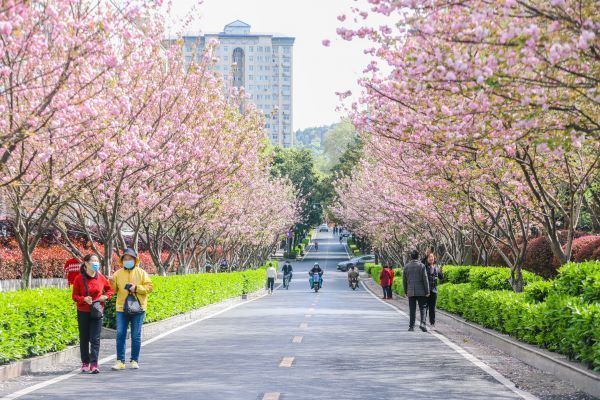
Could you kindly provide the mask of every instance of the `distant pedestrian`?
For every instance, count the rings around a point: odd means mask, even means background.
[[[269,263],[266,271],[267,279],[267,284],[268,294],[272,294],[274,289],[274,285],[277,277],[277,270],[273,267],[272,263]]]
[[[100,344],[100,339],[104,309],[104,302],[112,297],[114,292],[108,280],[99,272],[100,268],[100,262],[98,256],[94,254],[89,254],[84,257],[83,262],[80,266],[80,272],[73,281],[72,298],[76,303],[77,307],[77,314],[80,348],[80,353],[82,365],[81,372],[88,372],[95,374],[99,372],[98,363]]]
[[[69,286],[73,285],[76,277],[80,274],[81,262],[77,258],[73,257],[66,261],[64,267],[63,266],[64,272],[64,276],[67,281]]]
[[[430,294],[429,282],[425,266],[418,261],[419,255],[418,251],[414,250],[411,253],[411,261],[405,265],[403,272],[403,287],[405,292],[409,299],[409,308],[410,314],[409,327],[409,331],[414,331],[414,327],[416,316],[416,305],[419,304],[420,318],[420,330],[427,332],[425,316],[425,312],[427,305],[427,298]]]
[[[430,295],[427,300],[428,312],[430,324],[433,329],[435,326],[436,309],[437,295],[437,283],[438,279],[443,281],[443,272],[442,267],[438,266],[436,262],[435,253],[430,253],[427,258],[425,265],[430,289]]]
[[[153,291],[152,281],[146,271],[142,269],[137,251],[131,248],[127,248],[119,260],[120,268],[115,272],[110,281],[117,295],[116,304],[116,314],[117,336],[116,340],[117,354],[117,360],[112,370],[125,370],[125,348],[128,328],[131,324],[131,348],[130,369],[139,369],[139,359],[141,347],[141,334],[147,308],[147,295]]]
[[[383,299],[392,299],[392,286],[394,277],[394,273],[390,266],[384,266],[380,273],[380,284],[382,288],[383,292]]]

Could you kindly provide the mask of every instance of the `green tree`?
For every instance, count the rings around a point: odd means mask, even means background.
[[[287,177],[298,191],[304,202],[302,210],[302,215],[303,219],[307,225],[317,225],[322,219],[322,210],[321,197],[322,184],[315,168],[315,161],[312,153],[309,149],[289,148],[285,149],[277,147],[273,151],[273,157],[271,173],[275,176],[283,177]]]

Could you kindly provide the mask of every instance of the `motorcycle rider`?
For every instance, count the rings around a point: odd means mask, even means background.
[[[318,246],[319,248],[318,243],[316,239],[314,242],[314,245],[315,251],[318,251]]]
[[[284,282],[287,282],[288,287],[292,279],[293,273],[293,269],[289,261],[290,260],[286,260],[282,268],[282,270],[284,277]]]
[[[309,275],[309,279],[310,287],[312,290],[313,284],[313,274],[318,273],[320,280],[319,284],[319,288],[323,287],[322,286],[323,281],[322,277],[324,272],[318,263],[315,263],[312,268],[308,273]]]
[[[347,275],[348,275],[348,282],[350,287],[352,287],[352,281],[356,279],[357,281],[359,277],[359,273],[356,269],[356,267],[351,267],[353,268],[350,268]]]

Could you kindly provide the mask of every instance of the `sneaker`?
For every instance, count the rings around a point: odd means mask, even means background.
[[[118,360],[112,368],[112,370],[124,370],[126,367],[123,361]]]
[[[100,372],[98,368],[97,364],[91,364],[90,369],[90,373],[93,374],[98,374]]]
[[[82,363],[81,370],[81,372],[85,373],[90,371],[90,365],[87,363]]]
[[[137,361],[132,360],[130,363],[130,369],[139,369],[139,365]]]
[[[426,328],[425,324],[420,324],[420,328],[423,332],[427,332],[427,328]]]
[[[414,331],[414,327],[412,326],[408,328],[408,331]]]

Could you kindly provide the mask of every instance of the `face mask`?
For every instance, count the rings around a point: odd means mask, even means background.
[[[131,260],[126,260],[128,261],[124,261],[123,264],[124,268],[129,269],[130,269],[134,268],[135,264],[135,261]]]
[[[100,263],[94,262],[95,263],[91,263],[91,267],[93,271],[99,271],[100,267]]]

